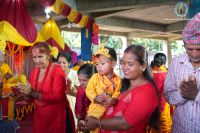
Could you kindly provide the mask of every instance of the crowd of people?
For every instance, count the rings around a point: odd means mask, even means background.
[[[131,45],[126,48],[124,52],[123,57],[120,62],[123,73],[123,78],[120,78],[113,70],[116,64],[117,58],[116,52],[113,48],[107,47],[102,44],[96,53],[95,64],[86,63],[78,67],[77,71],[70,68],[71,60],[70,54],[63,52],[59,53],[56,62],[51,62],[51,51],[46,43],[36,43],[32,48],[32,56],[35,68],[31,70],[30,78],[26,83],[21,82],[16,85],[20,92],[33,99],[35,105],[33,131],[35,133],[74,133],[78,132],[103,133],[194,133],[200,132],[200,105],[199,101],[200,97],[199,91],[200,87],[200,25],[199,21],[200,14],[197,14],[186,26],[183,31],[183,36],[184,46],[186,50],[185,54],[174,58],[168,69],[165,67],[167,58],[165,54],[161,53],[156,54],[150,65],[148,62],[148,54],[146,49],[140,45]],[[5,79],[10,78],[11,72],[9,71],[3,75]],[[3,67],[1,65],[0,70],[2,76]],[[0,54],[2,59],[4,54]]]

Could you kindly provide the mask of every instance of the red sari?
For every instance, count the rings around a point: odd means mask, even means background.
[[[35,100],[35,108],[33,132],[36,133],[65,133],[66,131],[66,109],[68,102],[65,93],[66,82],[65,79],[65,75],[60,66],[53,64],[49,64],[44,76],[43,80],[40,83],[38,82],[40,70],[39,68],[34,68],[31,72],[30,78],[30,82],[33,88],[33,90],[38,91],[41,93],[41,99],[39,100]]]
[[[76,116],[77,116],[81,117],[78,119],[83,120],[85,120],[87,113],[88,108],[90,104],[90,101],[87,97],[85,92],[85,88],[84,88],[80,86],[79,85],[76,97],[75,112]]]
[[[172,118],[170,112],[173,111],[173,107],[170,107],[170,106],[166,101],[164,97],[164,83],[166,76],[167,72],[165,68],[161,66],[160,68],[154,68],[152,69],[153,75],[154,80],[157,86],[158,90],[160,94],[161,100],[161,107],[160,124],[160,130],[159,132],[166,133],[170,133],[171,129],[172,122]],[[158,133],[158,131],[154,130],[154,128],[149,128],[147,131],[147,133]]]
[[[116,131],[102,130],[101,133],[144,133],[146,125],[151,115],[154,111],[158,104],[158,100],[156,90],[151,83],[147,82],[147,83],[143,85],[130,90],[124,91],[126,92],[121,93],[121,95],[118,102],[115,106],[107,108],[104,118],[111,118],[117,116],[123,116],[126,120],[133,128],[131,128],[125,131]]]
[[[157,68],[158,69],[152,69],[153,77],[158,89],[159,93],[160,93],[161,101],[161,111],[163,111],[166,103],[166,101],[164,97],[164,83],[166,76],[167,72],[161,69]]]

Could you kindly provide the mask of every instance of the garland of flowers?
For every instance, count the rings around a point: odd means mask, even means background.
[[[61,14],[66,17],[67,17],[68,20],[73,23],[80,24],[78,25],[82,28],[86,28],[88,29],[92,28],[93,29],[92,38],[92,42],[95,46],[96,45],[98,44],[98,40],[99,26],[95,23],[93,19],[87,16],[80,13],[75,9],[73,9],[69,6],[63,2],[61,1],[63,0],[53,0],[55,1],[47,0],[45,1],[43,0],[43,4],[47,7],[49,7],[53,12],[57,14]]]
[[[95,24],[94,22],[93,27],[92,39],[92,43],[95,45],[99,44],[98,43],[98,39],[99,27],[96,23]]]
[[[61,1],[63,0],[56,0],[50,4],[52,4],[52,5],[44,3],[44,2],[42,3],[46,4],[45,6],[49,7],[53,12],[57,14],[61,14],[66,17],[67,17],[69,21],[74,23],[79,24],[80,27],[89,28],[87,29],[92,28],[92,25],[94,21],[92,20],[94,19],[92,19],[87,16],[83,15],[80,13],[75,9],[73,9],[69,6],[63,2]]]

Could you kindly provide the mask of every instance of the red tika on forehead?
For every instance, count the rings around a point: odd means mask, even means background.
[[[187,44],[195,45],[196,44],[200,44],[200,13],[197,13],[187,24],[184,29],[182,35],[183,37],[183,41]]]

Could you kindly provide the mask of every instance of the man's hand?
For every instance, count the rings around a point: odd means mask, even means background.
[[[182,97],[189,100],[194,100],[196,97],[198,93],[198,91],[196,79],[193,75],[188,76],[188,79],[186,79],[182,81],[181,80],[180,87],[180,92]]]

